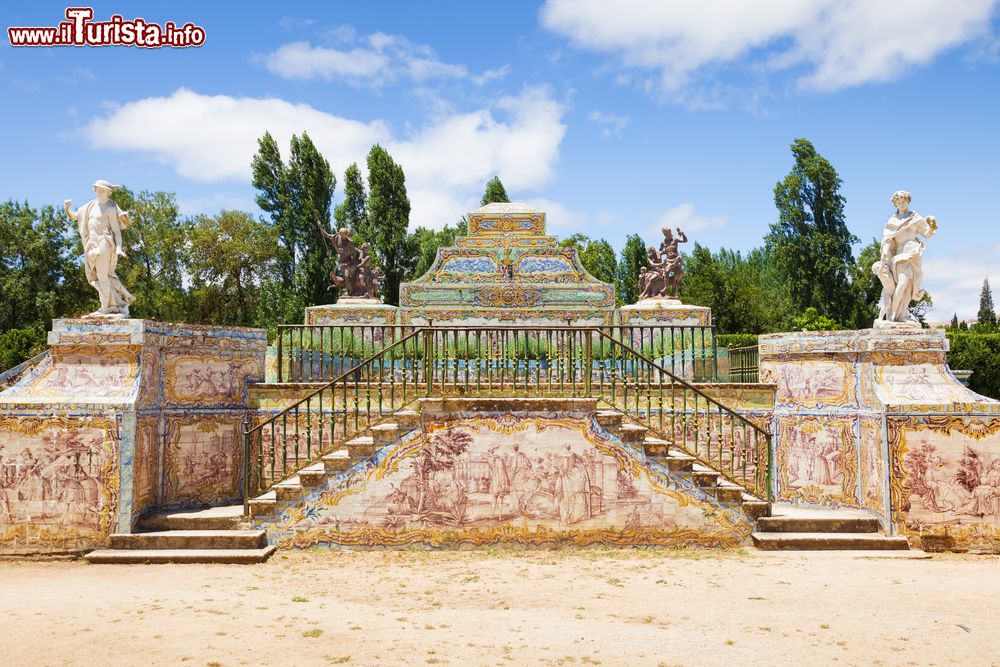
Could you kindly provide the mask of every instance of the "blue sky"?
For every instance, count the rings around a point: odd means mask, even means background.
[[[544,3],[192,3],[95,3],[96,21],[116,13],[157,23],[190,21],[206,28],[205,46],[185,50],[114,47],[12,48],[3,35],[0,57],[2,144],[0,196],[38,204],[88,200],[92,181],[101,177],[139,189],[174,191],[186,214],[254,206],[248,166],[259,134],[269,129],[286,148],[291,134],[308,130],[339,176],[377,140],[404,166],[413,207],[411,223],[441,227],[476,206],[487,178],[498,173],[512,197],[548,210],[550,232],[605,237],[618,249],[629,232],[655,241],[661,223],[684,227],[692,241],[744,250],[758,245],[776,215],[771,191],[791,167],[790,141],[805,136],[834,164],[844,181],[848,226],[863,240],[874,238],[892,211],[889,196],[900,187],[913,193],[913,209],[937,216],[940,228],[925,252],[926,286],[936,301],[936,318],[974,317],[984,276],[1000,284],[1000,222],[992,196],[1000,182],[1000,8],[996,0],[786,0],[644,1],[550,0]],[[56,26],[67,5],[38,2],[0,6],[2,26]]]

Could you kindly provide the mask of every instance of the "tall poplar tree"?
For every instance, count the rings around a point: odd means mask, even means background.
[[[628,236],[625,244],[621,253],[621,258],[617,268],[617,296],[620,303],[631,304],[637,302],[639,294],[638,280],[641,269],[650,267],[645,244],[640,236],[634,234]]]
[[[413,269],[417,260],[416,238],[408,234],[410,203],[407,195],[403,170],[383,147],[377,144],[371,148],[367,158],[369,188],[367,203],[367,216],[370,226],[370,242],[376,254],[385,277],[383,287],[384,303],[398,305],[400,283]]]
[[[977,324],[986,327],[995,327],[997,323],[997,319],[991,290],[988,278],[985,277],[981,291],[979,308],[977,318]]]
[[[816,151],[810,141],[799,138],[790,145],[795,162],[788,175],[774,187],[774,199],[779,215],[778,221],[772,224],[766,242],[788,282],[793,306],[799,313],[810,307],[842,323],[850,323],[856,315],[855,300],[850,279],[850,269],[854,262],[852,247],[858,240],[847,228],[844,215],[845,198],[840,194],[841,180],[831,163]]]
[[[308,304],[317,305],[333,302],[333,294],[328,288],[330,281],[329,275],[336,265],[334,254],[324,234],[330,232],[332,196],[336,185],[336,179],[327,160],[321,155],[307,133],[303,132],[301,137],[292,136],[287,176],[293,218],[297,233],[295,247],[297,259],[296,286]]]
[[[360,171],[356,163],[352,163],[346,170],[344,176],[344,200],[336,206],[334,214],[337,229],[345,228],[349,229],[355,242],[359,244],[370,238],[371,234],[366,208],[367,204],[367,197]]]

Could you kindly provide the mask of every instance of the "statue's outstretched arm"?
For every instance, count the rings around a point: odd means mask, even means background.
[[[72,199],[64,199],[64,209],[66,213],[70,220],[76,222],[78,219],[78,212],[72,210]]]
[[[678,239],[680,243],[684,243],[688,242],[688,239],[683,231],[678,227],[676,229],[678,237]]]

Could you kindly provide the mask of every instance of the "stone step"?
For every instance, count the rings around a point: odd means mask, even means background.
[[[327,478],[327,471],[323,462],[318,462],[300,470],[298,475],[300,483],[303,488],[314,488],[319,486],[326,482]]]
[[[621,426],[624,415],[621,412],[613,410],[602,410],[596,412],[596,422],[603,428],[611,432],[618,432]]]
[[[770,510],[768,502],[756,499],[747,499],[745,493],[741,506],[745,515],[754,520],[758,520],[763,517],[767,516]]]
[[[837,518],[772,516],[761,518],[758,522],[758,531],[769,533],[878,533],[881,529],[881,524],[877,519],[860,517]]]
[[[622,424],[619,430],[619,436],[624,443],[633,444],[641,444],[645,438],[647,431],[646,427],[633,424]]]
[[[737,502],[742,503],[743,499],[743,488],[726,482],[723,482],[714,486],[702,487],[702,490],[714,496],[720,502]]]
[[[375,440],[370,436],[360,436],[346,442],[346,447],[351,459],[355,461],[370,457],[374,454],[375,448]]]
[[[135,549],[122,550],[110,549],[93,551],[83,556],[90,564],[147,564],[170,563],[208,563],[231,564],[251,564],[265,562],[277,548],[272,545],[256,549]]]
[[[674,454],[660,459],[663,464],[672,472],[686,473],[690,473],[696,461],[694,457],[678,454]]]
[[[301,500],[303,493],[303,488],[300,482],[299,476],[296,475],[272,486],[272,490],[275,492],[277,501],[292,501]]]
[[[351,468],[352,462],[348,449],[340,449],[323,456],[321,460],[327,472],[332,473],[341,472]]]
[[[210,507],[199,509],[187,509],[158,512],[140,517],[137,523],[138,529],[145,531],[168,530],[231,530],[238,529],[243,519],[243,508],[241,504],[233,505]]]
[[[905,550],[909,548],[906,538],[902,536],[888,536],[877,533],[770,533],[756,532],[751,535],[755,545],[758,549],[770,551],[799,550]]]
[[[267,545],[266,533],[262,530],[170,530],[166,531],[146,532],[127,534],[111,534],[109,543],[112,550],[170,550],[185,549],[200,550],[223,549],[260,549]]]
[[[271,490],[262,495],[248,501],[249,511],[250,516],[253,517],[273,515],[277,505],[277,497],[275,491]]]
[[[403,409],[405,410],[400,410],[393,414],[393,417],[401,430],[406,431],[410,431],[414,430],[420,426],[420,414],[416,411],[412,409]]]
[[[649,436],[646,436],[643,441],[643,447],[644,453],[648,456],[653,456],[664,457],[670,455],[671,444],[667,441],[662,439]]]
[[[691,474],[692,480],[696,485],[704,487],[714,486],[718,485],[720,478],[722,477],[720,473],[716,471],[699,464],[695,464],[692,469]]]
[[[397,423],[385,423],[372,427],[370,430],[375,450],[398,441],[400,436],[400,429]]]

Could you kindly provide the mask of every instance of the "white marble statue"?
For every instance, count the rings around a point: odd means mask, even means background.
[[[905,327],[920,327],[919,321],[909,313],[910,302],[921,300],[924,294],[921,287],[922,277],[922,258],[925,243],[918,237],[930,238],[937,230],[937,223],[933,216],[924,217],[909,209],[911,196],[908,192],[901,190],[894,193],[891,200],[897,211],[885,224],[881,246],[881,259],[872,265],[872,270],[879,278],[883,286],[881,309],[874,323],[874,328]]]
[[[86,317],[129,317],[129,304],[135,299],[125,288],[116,275],[118,257],[125,258],[122,246],[122,231],[132,224],[126,212],[122,211],[109,197],[117,187],[104,179],[96,181],[93,186],[97,197],[83,205],[76,211],[71,210],[72,200],[64,200],[64,208],[70,219],[76,222],[83,243],[85,275],[88,282],[99,292],[100,308]]]

